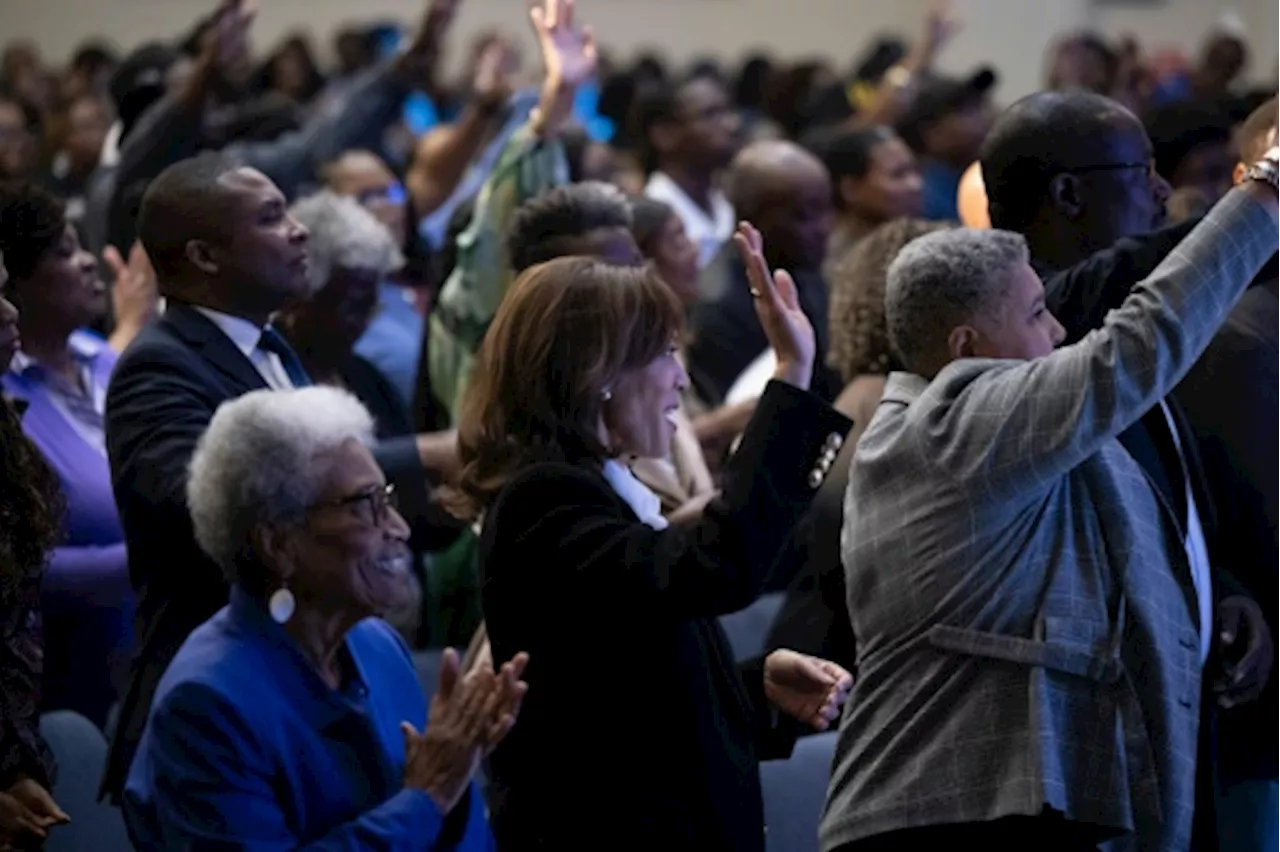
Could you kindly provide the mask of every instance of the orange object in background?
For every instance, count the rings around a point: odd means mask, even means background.
[[[977,228],[990,228],[987,196],[979,162],[974,162],[965,172],[960,181],[957,198],[957,205],[961,221],[966,227]]]

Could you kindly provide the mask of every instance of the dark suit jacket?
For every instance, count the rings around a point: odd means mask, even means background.
[[[1175,392],[1191,423],[1218,518],[1218,558],[1261,606],[1275,637],[1277,633],[1278,567],[1277,554],[1277,446],[1280,440],[1277,360],[1280,356],[1276,330],[1280,322],[1275,260],[1257,285],[1244,295],[1205,353]],[[1222,772],[1233,778],[1277,778],[1277,678],[1274,673],[1261,699],[1229,710],[1220,710],[1219,754]]]
[[[770,346],[756,314],[745,271],[734,244],[728,241],[700,275],[698,302],[691,309],[689,321],[688,371],[696,392],[709,407],[721,404],[735,380]],[[825,364],[828,345],[828,287],[820,272],[795,273],[799,302],[814,329],[817,343],[811,390],[824,401],[833,402],[843,386],[838,376]]]
[[[114,492],[128,546],[131,580],[139,596],[136,633],[139,646],[108,761],[103,792],[118,799],[161,675],[189,633],[227,603],[228,589],[222,570],[205,555],[195,540],[186,502],[187,469],[197,442],[220,404],[267,386],[255,367],[213,323],[190,306],[171,301],[162,319],[143,331],[120,357],[107,392],[105,428]],[[375,454],[384,471],[402,473],[418,465],[416,446],[412,438],[382,445]]]
[[[493,816],[499,849],[597,849],[603,836],[620,837],[629,849],[764,850],[763,815],[757,759],[789,754],[795,728],[776,723],[764,697],[761,659],[738,667],[715,617],[743,608],[758,595],[773,555],[814,492],[807,482],[830,433],[846,434],[850,422],[809,394],[775,382],[769,385],[739,448],[725,470],[722,494],[695,528],[657,531],[641,523],[596,468],[555,462],[532,464],[508,482],[485,516],[480,544],[482,603],[495,660],[505,660],[522,649],[532,656],[525,676],[530,686],[518,726],[492,757]],[[571,789],[572,808],[566,809],[566,789]]]

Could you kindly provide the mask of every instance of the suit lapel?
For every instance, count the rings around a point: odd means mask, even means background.
[[[203,359],[246,391],[264,389],[268,387],[262,376],[249,360],[215,324],[191,306],[171,301],[167,307],[161,321],[170,327],[174,334],[200,353]]]

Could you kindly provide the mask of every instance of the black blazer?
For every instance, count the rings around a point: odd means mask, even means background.
[[[517,726],[491,760],[493,823],[502,850],[603,848],[620,842],[635,849],[764,850],[763,812],[757,760],[789,754],[796,728],[775,718],[763,696],[762,659],[738,666],[715,617],[743,608],[758,595],[775,553],[814,493],[808,481],[831,434],[845,435],[850,422],[809,394],[773,381],[724,473],[723,490],[694,528],[656,531],[642,524],[596,469],[559,463],[533,464],[509,481],[487,512],[480,541],[482,602],[494,658],[502,661],[523,650],[532,655],[526,675],[530,687]]]
[[[197,442],[220,404],[267,386],[257,370],[216,325],[192,307],[171,301],[161,319],[142,332],[120,357],[107,391],[105,429],[114,493],[128,546],[131,581],[139,597],[136,628],[138,646],[110,752],[102,791],[118,801],[160,677],[188,634],[228,602],[228,587],[220,568],[205,555],[195,540],[186,500],[187,470]],[[420,468],[413,438],[383,445],[375,455],[387,474]]]

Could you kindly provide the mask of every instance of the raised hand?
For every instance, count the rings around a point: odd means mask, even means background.
[[[757,315],[777,360],[776,378],[803,389],[809,388],[816,348],[815,334],[812,325],[799,305],[796,284],[787,271],[771,272],[764,257],[763,240],[758,230],[748,222],[741,222],[734,238],[745,268]]]
[[[204,61],[210,64],[225,80],[239,80],[249,66],[249,33],[257,12],[257,0],[221,0],[204,37]]]
[[[397,59],[398,73],[413,85],[429,86],[433,81],[443,50],[445,38],[454,20],[459,0],[429,0],[414,38],[407,49]]]
[[[779,650],[767,655],[764,670],[764,685],[766,697],[780,710],[820,731],[826,730],[832,721],[836,719],[853,683],[853,677],[840,666],[825,660],[788,650]]]
[[[497,37],[488,42],[482,49],[476,63],[473,87],[476,97],[487,103],[493,104],[505,102],[512,90],[509,70],[510,66],[511,50],[510,46],[503,38]]]
[[[113,272],[112,300],[114,321],[118,324],[122,322],[134,322],[140,327],[150,321],[157,313],[159,301],[157,276],[148,256],[140,241],[135,241],[130,250],[127,263],[115,246],[108,246],[103,253],[103,259]]]
[[[920,45],[925,60],[930,63],[952,39],[962,25],[952,6],[951,0],[934,0],[926,14]]]
[[[530,14],[544,64],[546,78],[545,87],[552,91],[575,87],[589,79],[595,72],[598,56],[594,36],[589,26],[578,28],[574,23],[575,7],[574,0],[541,0],[531,9]]]

